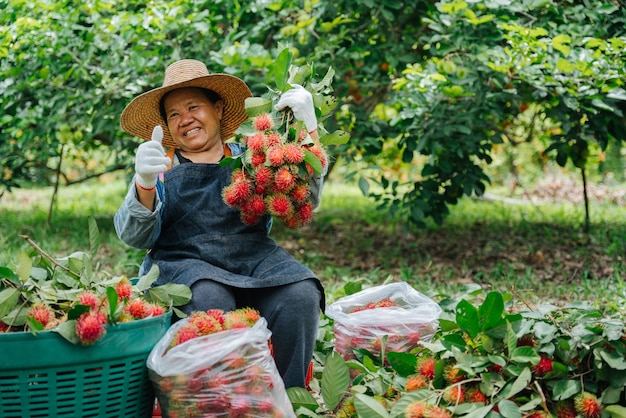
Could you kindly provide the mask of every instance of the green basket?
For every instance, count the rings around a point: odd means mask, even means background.
[[[55,332],[48,331],[35,334],[25,332],[0,334],[0,418],[66,417],[95,417],[136,418],[151,417],[155,399],[154,392],[147,373],[146,360],[153,347],[169,328],[172,313],[161,316],[107,326],[107,331],[104,337],[92,346],[73,345]]]

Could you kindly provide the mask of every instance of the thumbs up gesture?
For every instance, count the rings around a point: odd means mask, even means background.
[[[151,140],[140,144],[136,152],[135,161],[135,170],[136,174],[135,179],[136,183],[143,189],[149,190],[155,188],[157,179],[159,173],[166,171],[167,167],[170,163],[170,159],[166,155],[161,143],[163,136],[163,131],[161,126],[155,126],[153,131]]]

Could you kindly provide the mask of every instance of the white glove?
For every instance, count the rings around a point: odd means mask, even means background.
[[[151,189],[156,186],[157,178],[159,173],[166,171],[167,167],[171,162],[169,157],[167,157],[161,143],[163,136],[163,131],[161,126],[155,126],[152,135],[152,140],[140,144],[137,150],[135,160],[135,169],[136,175],[135,180],[140,187],[146,189]]]
[[[310,92],[300,85],[296,84],[292,84],[293,88],[283,93],[275,108],[277,110],[282,110],[286,107],[289,107],[292,111],[295,118],[304,122],[308,132],[311,132],[317,129],[317,121],[312,96]]]

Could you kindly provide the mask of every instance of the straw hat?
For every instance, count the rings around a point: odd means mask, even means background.
[[[248,116],[245,110],[245,99],[252,96],[247,85],[239,78],[226,74],[210,74],[205,64],[196,60],[187,59],[175,62],[167,67],[162,86],[139,95],[128,104],[121,115],[121,126],[126,132],[147,140],[151,139],[153,128],[157,125],[163,126],[163,147],[176,147],[165,122],[160,113],[160,101],[166,93],[179,88],[190,87],[199,87],[214,91],[220,96],[224,104],[221,126],[221,136],[223,141],[229,139],[243,121],[247,120]]]

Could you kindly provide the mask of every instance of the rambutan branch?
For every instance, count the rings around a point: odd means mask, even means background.
[[[69,268],[60,264],[50,255],[46,252],[40,247],[29,237],[25,235],[20,235],[21,238],[25,239],[27,243],[33,247],[37,252],[46,258],[50,261],[56,266],[60,268],[77,277],[80,277],[80,274],[75,272]]]

